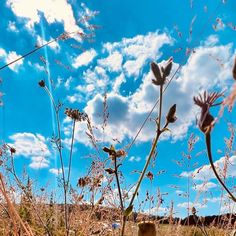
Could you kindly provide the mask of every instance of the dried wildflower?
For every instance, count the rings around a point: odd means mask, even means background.
[[[153,173],[149,171],[146,175],[148,179],[149,177],[150,181],[152,181],[154,177]]]
[[[85,121],[87,118],[87,114],[82,112],[78,112],[80,111],[77,109],[66,108],[65,113],[65,114],[73,120],[76,121]]]
[[[166,77],[168,77],[171,71],[172,67],[172,59],[173,61],[172,56],[168,61],[166,66],[165,67],[161,67],[161,70],[158,64],[154,62],[151,63],[151,69],[155,77],[155,78],[156,79],[152,80],[153,84],[157,85],[158,86],[163,85],[165,83]]]
[[[45,87],[45,81],[44,80],[40,80],[38,84],[39,84],[40,87]]]
[[[223,93],[214,92],[209,94],[205,91],[203,95],[203,96],[199,94],[199,96],[198,97],[194,97],[193,99],[196,105],[197,105],[202,109],[200,118],[198,122],[198,125],[201,131],[205,133],[206,133],[210,132],[214,124],[214,118],[210,113],[209,111],[211,107],[216,106],[221,104],[223,102],[217,103],[214,102],[219,98],[223,96]]]
[[[167,123],[173,123],[177,120],[176,113],[176,104],[174,104],[169,110],[169,111],[166,117]]]
[[[83,178],[79,178],[77,185],[81,187],[85,187],[87,185],[91,182],[91,179],[89,177],[85,177]]]
[[[162,74],[160,68],[158,64],[154,62],[152,62],[151,65],[151,69],[155,77],[155,80],[152,80],[153,84],[158,85],[156,86],[160,85],[163,85],[165,81],[165,80],[162,76]]]
[[[103,150],[105,152],[109,154],[109,155],[112,159],[121,157],[126,155],[126,152],[123,150],[118,150],[117,152],[112,144],[110,148],[104,147]]]

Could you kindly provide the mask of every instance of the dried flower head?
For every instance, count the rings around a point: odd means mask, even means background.
[[[177,120],[176,113],[176,104],[174,104],[169,110],[168,115],[167,113],[166,119],[168,123],[173,123]]]
[[[214,124],[215,119],[214,118],[210,113],[210,111],[209,111],[211,107],[216,106],[222,104],[222,102],[216,103],[215,102],[217,99],[223,96],[223,93],[214,92],[209,94],[205,91],[203,94],[203,96],[199,94],[199,96],[198,97],[194,97],[193,99],[196,105],[198,105],[201,109],[201,114],[198,124],[199,127],[202,132],[206,133],[210,132]]]
[[[126,152],[125,151],[121,149],[121,150],[116,151],[113,145],[112,144],[110,148],[106,147],[103,148],[103,151],[109,154],[109,157],[113,158],[112,159],[121,157],[126,155]]]
[[[152,62],[151,65],[151,69],[155,77],[156,78],[152,80],[153,84],[159,86],[164,84],[166,79],[166,77],[168,77],[170,73],[172,68],[172,64],[173,58],[171,57],[167,62],[166,66],[165,67],[161,67],[160,69],[159,65],[155,62]]]
[[[77,109],[66,108],[65,113],[65,114],[73,120],[78,121],[85,121],[87,118],[87,114],[82,112],[78,112],[80,111]]]
[[[79,178],[77,185],[81,187],[85,187],[87,185],[91,182],[91,179],[88,177],[81,177],[83,178]]]
[[[40,87],[45,87],[45,81],[44,80],[40,80],[38,84],[39,84]]]

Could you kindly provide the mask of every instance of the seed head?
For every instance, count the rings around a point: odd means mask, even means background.
[[[77,109],[66,108],[65,113],[65,114],[73,120],[78,121],[85,121],[87,118],[87,114],[82,112],[78,112],[80,111]]]

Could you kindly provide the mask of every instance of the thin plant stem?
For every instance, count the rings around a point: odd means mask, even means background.
[[[76,121],[77,120],[73,119],[73,123],[72,134],[71,143],[70,152],[69,161],[68,172],[67,185],[69,185],[70,180],[71,166],[72,162],[73,146],[74,142],[75,128]]]
[[[222,181],[215,168],[213,161],[211,149],[211,137],[210,132],[207,132],[205,135],[205,140],[207,148],[208,158],[212,169],[216,177],[219,182],[229,195],[234,202],[236,202],[236,198],[226,186],[223,181]]]
[[[57,141],[56,140],[56,145],[59,152],[59,155],[62,172],[63,189],[64,193],[64,212],[66,235],[67,236],[69,235],[68,214],[67,197],[67,192],[68,188],[65,176],[65,172],[63,160],[62,151],[61,136],[61,132],[59,114],[59,110],[51,93],[46,86],[44,88],[47,93],[48,94],[53,105],[56,117],[58,134],[58,137],[59,145]]]
[[[74,141],[75,129],[76,121],[74,118],[73,121],[72,134],[71,141],[71,145],[70,149],[69,162],[68,171],[67,184],[66,182],[68,189],[69,187],[70,179],[71,169],[72,161],[73,147]],[[69,224],[69,220],[70,222],[69,218],[70,220],[69,211],[68,213],[68,226]],[[68,228],[70,228],[69,226]]]
[[[123,203],[123,200],[121,190],[119,179],[118,172],[117,162],[117,158],[115,155],[114,160],[115,174],[117,185],[119,196],[120,202],[120,206],[122,213],[124,209]]]
[[[17,184],[24,193],[27,198],[30,202],[33,208],[35,213],[36,213],[36,215],[44,228],[48,234],[48,236],[52,236],[52,235],[46,224],[44,222],[39,214],[37,209],[35,207],[31,198],[28,194],[20,180],[17,175],[15,169],[14,159],[12,153],[11,156],[11,161],[12,173],[15,179]]]
[[[140,186],[145,174],[150,162],[152,157],[153,157],[156,147],[158,140],[162,132],[163,132],[160,127],[161,127],[162,106],[163,100],[163,85],[161,85],[160,88],[160,94],[159,111],[159,115],[157,123],[157,129],[156,136],[152,145],[152,147],[143,169],[141,174],[139,178],[134,192],[131,199],[128,207],[132,207],[134,200],[138,192]],[[128,217],[124,215],[123,217],[123,221],[122,226],[121,236],[124,236],[125,226],[127,218]],[[165,128],[168,124],[167,124],[163,127]]]

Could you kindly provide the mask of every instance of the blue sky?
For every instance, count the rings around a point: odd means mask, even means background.
[[[57,186],[57,170],[60,166],[58,157],[49,140],[55,131],[55,120],[49,99],[45,93],[38,85],[38,81],[44,79],[48,85],[50,78],[53,82],[51,88],[53,95],[67,107],[77,108],[88,114],[94,126],[94,133],[100,149],[105,145],[113,144],[119,149],[130,143],[158,97],[158,91],[151,83],[153,76],[150,70],[150,62],[164,63],[172,55],[174,63],[172,74],[181,64],[181,68],[174,78],[164,96],[164,115],[172,104],[176,103],[178,120],[171,126],[172,134],[162,137],[158,145],[155,167],[149,169],[154,173],[154,180],[151,188],[150,182],[147,178],[141,187],[140,194],[144,198],[147,190],[151,190],[156,197],[157,187],[163,194],[164,202],[158,212],[163,214],[174,200],[176,215],[186,216],[186,206],[187,198],[182,196],[187,190],[187,175],[201,168],[190,188],[190,200],[202,215],[217,214],[219,210],[221,190],[211,172],[208,165],[203,136],[196,127],[196,119],[199,111],[192,101],[193,96],[204,90],[213,91],[221,91],[225,89],[229,93],[233,83],[231,72],[235,51],[235,33],[236,17],[235,13],[236,4],[234,0],[222,1],[196,1],[182,0],[162,1],[158,0],[140,1],[129,0],[125,1],[109,1],[101,0],[80,2],[75,0],[39,1],[27,0],[21,1],[9,0],[0,2],[1,16],[0,27],[2,34],[0,41],[0,67],[46,41],[59,36],[62,32],[82,31],[86,34],[95,34],[94,40],[88,40],[74,35],[66,41],[58,41],[26,58],[0,71],[3,106],[0,109],[1,128],[0,139],[14,146],[17,151],[15,161],[18,173],[22,174],[24,167],[39,187],[49,184],[49,192]],[[141,170],[149,151],[155,132],[154,120],[149,120],[129,152],[121,168],[125,177],[126,187],[132,186],[138,178],[138,174],[130,174],[134,170]],[[85,174],[92,160],[87,155],[96,153],[86,134],[86,124],[82,122],[76,125],[75,148],[72,172],[72,184],[75,185],[79,177]],[[213,131],[213,141],[214,159],[223,166],[225,151],[224,137],[230,137],[227,123],[232,122],[235,115],[235,108],[231,113],[225,112]],[[199,138],[192,153],[191,166],[178,166],[175,161],[181,161],[183,152],[187,153],[187,142],[192,133]],[[67,158],[71,132],[71,123],[61,111],[64,151]],[[104,134],[102,130],[104,93],[107,93],[108,122]],[[236,175],[235,169],[236,157],[232,151],[228,182],[232,186],[232,176]],[[94,31],[88,30],[91,25],[99,25],[98,29]],[[43,63],[42,57],[48,62],[47,74]],[[165,170],[165,174],[157,175],[160,170]],[[194,53],[188,54],[189,50],[194,49]],[[143,210],[147,210],[148,206],[143,206]],[[66,158],[64,166],[68,166]],[[181,178],[174,176],[183,174]],[[213,113],[218,114],[217,108]],[[156,112],[151,117],[155,118]],[[106,154],[101,154],[104,159]],[[172,187],[178,185],[178,189]]]

